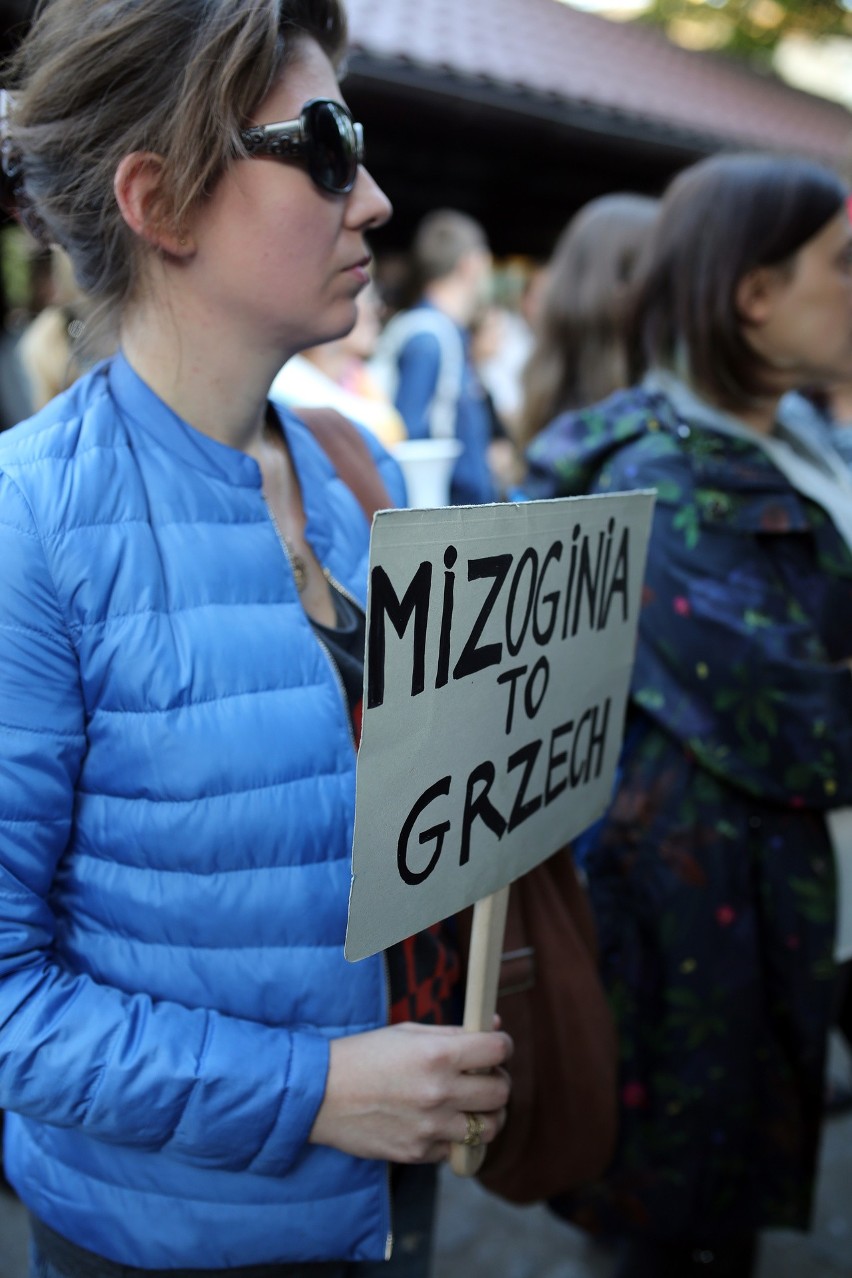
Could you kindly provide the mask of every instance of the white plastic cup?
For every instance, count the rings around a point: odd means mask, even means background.
[[[410,508],[434,508],[448,505],[451,478],[454,466],[462,450],[462,444],[456,439],[441,439],[405,440],[394,445],[391,450],[403,473],[407,489]]]

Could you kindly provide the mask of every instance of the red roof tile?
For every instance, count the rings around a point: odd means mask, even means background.
[[[594,110],[615,112],[672,132],[697,134],[724,144],[770,147],[835,157],[846,151],[852,138],[852,114],[842,106],[796,90],[777,79],[721,56],[687,51],[669,42],[660,31],[633,23],[617,23],[573,9],[557,0],[347,0],[353,49],[381,62],[404,63],[509,90],[547,97]]]

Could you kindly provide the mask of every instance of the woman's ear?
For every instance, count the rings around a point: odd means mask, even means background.
[[[190,256],[194,250],[194,243],[186,233],[176,228],[171,218],[164,213],[161,185],[163,162],[162,157],[153,152],[139,151],[127,155],[119,162],[114,179],[114,192],[122,217],[133,232],[148,243],[172,256],[182,258]]]
[[[765,324],[771,315],[775,298],[780,282],[777,269],[770,267],[758,267],[749,271],[740,279],[735,292],[736,313],[744,324],[760,327]]]

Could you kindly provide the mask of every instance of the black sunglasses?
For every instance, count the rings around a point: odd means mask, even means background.
[[[271,156],[281,160],[305,163],[309,175],[318,188],[327,193],[338,195],[346,194],[353,189],[359,164],[363,162],[364,154],[362,125],[354,123],[349,112],[341,103],[327,99],[313,99],[305,104],[298,120],[255,126],[243,131],[240,138],[249,156]]]

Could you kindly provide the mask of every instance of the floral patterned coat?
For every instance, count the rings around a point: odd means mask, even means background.
[[[600,933],[603,974],[620,1027],[622,1138],[608,1178],[560,1206],[574,1221],[594,1230],[643,1233],[665,1241],[712,1241],[764,1226],[805,1227],[809,1218],[821,1119],[826,1042],[832,1011],[836,874],[823,814],[831,807],[852,804],[852,675],[844,663],[852,653],[852,558],[825,513],[794,490],[756,443],[689,425],[660,394],[632,388],[588,410],[558,418],[530,447],[527,493],[533,497],[654,488],[657,495],[621,772],[613,801],[587,861],[589,884]]]

